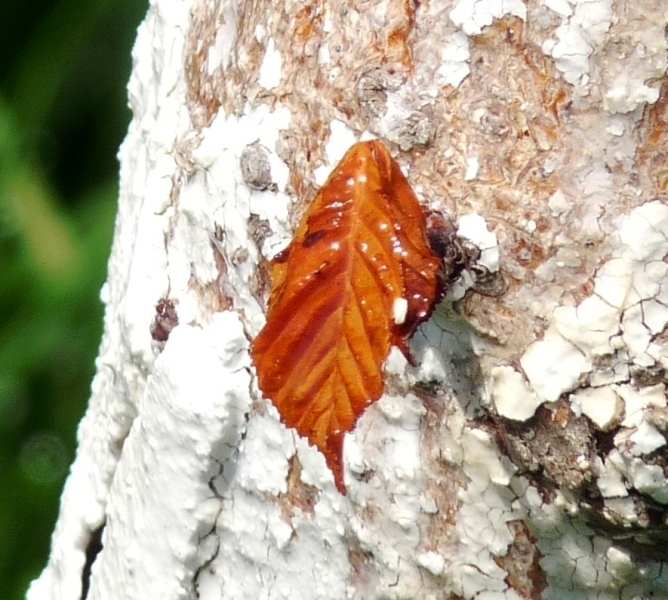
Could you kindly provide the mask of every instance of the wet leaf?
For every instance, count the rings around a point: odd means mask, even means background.
[[[418,324],[428,318],[441,291],[440,260],[430,248],[425,229],[425,215],[404,175],[383,144],[374,140],[353,145],[329,178],[300,222],[290,245],[271,262],[272,289],[265,326],[251,346],[261,391],[275,404],[285,425],[296,429],[323,453],[339,490],[344,494],[342,451],[344,433],[351,431],[367,406],[381,396],[384,388],[382,368],[392,345],[398,346],[412,363],[406,342]]]

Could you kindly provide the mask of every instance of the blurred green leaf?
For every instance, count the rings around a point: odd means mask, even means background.
[[[0,103],[0,130],[4,133],[0,138],[0,201],[3,219],[7,228],[12,230],[21,241],[25,255],[39,278],[77,279],[81,267],[79,253],[76,248],[73,234],[64,214],[57,210],[54,190],[35,161],[20,152],[20,133],[14,124],[18,121],[11,110]]]
[[[48,117],[56,100],[69,66],[76,58],[93,32],[109,14],[115,3],[111,0],[63,0],[53,4],[38,23],[28,42],[15,62],[10,84],[13,91],[12,100],[21,122],[32,128],[41,128]]]

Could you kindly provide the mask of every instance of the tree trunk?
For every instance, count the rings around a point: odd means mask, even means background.
[[[668,473],[666,392],[668,300],[668,208],[662,200],[668,186],[666,9],[661,0],[505,0],[267,3],[239,0],[155,0],[139,31],[129,92],[134,118],[122,148],[119,212],[104,298],[105,328],[90,405],[78,431],[79,450],[64,492],[48,565],[28,593],[29,600],[94,598],[358,599],[592,599],[668,597]],[[426,206],[446,212],[460,223],[460,234],[482,248],[481,264],[493,272],[499,265],[506,289],[501,295],[470,269],[451,296],[411,339],[415,368],[394,352],[385,366],[385,395],[367,409],[344,443],[345,496],[338,491],[322,454],[282,421],[258,388],[248,346],[263,326],[270,283],[267,260],[287,246],[297,222],[339,158],[360,136],[384,140]]]

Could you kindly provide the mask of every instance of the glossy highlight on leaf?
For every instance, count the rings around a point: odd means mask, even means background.
[[[332,173],[299,224],[291,244],[271,262],[272,289],[265,326],[251,346],[261,392],[275,404],[285,425],[296,429],[323,453],[339,490],[344,494],[342,451],[344,434],[352,430],[367,406],[381,396],[384,388],[382,366],[394,344],[412,361],[406,343],[418,324],[428,318],[441,294],[440,259],[433,253],[427,240],[425,216],[410,185],[385,146],[377,140],[355,144]]]

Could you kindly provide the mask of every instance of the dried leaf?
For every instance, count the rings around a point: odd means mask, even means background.
[[[431,250],[426,234],[425,215],[404,175],[383,144],[374,140],[356,144],[347,153],[318,194],[296,230],[292,243],[271,262],[272,287],[266,324],[251,347],[261,390],[276,406],[284,423],[304,436],[324,454],[338,488],[343,494],[342,448],[344,433],[351,431],[368,405],[380,397],[384,389],[382,367],[392,345],[398,346],[411,361],[406,342],[418,324],[428,318],[441,291],[440,260]]]

